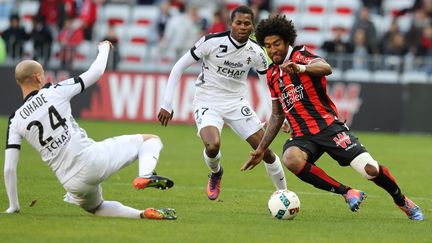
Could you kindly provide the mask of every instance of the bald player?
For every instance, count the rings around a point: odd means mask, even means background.
[[[98,216],[158,219],[176,219],[175,210],[170,208],[138,210],[124,205],[116,201],[107,201],[103,199],[101,183],[113,174],[137,159],[139,163],[139,176],[134,180],[133,185],[136,189],[143,189],[147,187],[153,187],[159,189],[167,189],[172,187],[174,183],[170,179],[153,173],[159,158],[159,154],[163,146],[159,137],[151,134],[144,134],[126,135],[110,138],[100,142],[96,142],[89,138],[86,133],[76,122],[72,116],[70,102],[71,98],[82,92],[102,77],[106,67],[108,55],[112,46],[110,42],[106,41],[99,44],[97,57],[89,69],[78,77],[67,79],[56,84],[46,83],[43,67],[38,62],[31,60],[24,60],[17,65],[15,71],[16,82],[21,88],[24,101],[23,105],[14,112],[9,119],[5,155],[4,177],[9,203],[6,213],[18,213],[20,209],[17,188],[17,176],[16,172],[21,146],[21,142],[23,138],[34,148],[38,151],[42,159],[52,170],[66,191],[64,201],[77,205],[86,211]]]

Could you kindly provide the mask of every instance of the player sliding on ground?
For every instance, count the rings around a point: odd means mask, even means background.
[[[326,92],[326,76],[332,73],[331,66],[323,59],[313,54],[304,46],[294,46],[297,34],[292,22],[280,15],[276,15],[262,21],[257,25],[256,34],[258,43],[265,47],[273,63],[267,71],[267,80],[272,100],[272,114],[267,126],[266,132],[257,149],[251,153],[251,157],[242,168],[242,170],[251,169],[261,161],[267,148],[276,136],[285,118],[290,122],[292,138],[288,139],[283,147],[283,162],[289,170],[302,180],[320,189],[336,193],[342,195],[352,211],[357,211],[366,197],[365,193],[342,184],[331,177],[314,163],[326,152],[342,166],[350,166],[363,176],[388,192],[398,207],[412,220],[423,220],[423,213],[417,205],[402,193],[396,181],[385,166],[381,165],[368,153],[366,149],[342,121],[338,121],[338,111]]]
[[[6,213],[18,213],[20,209],[17,188],[17,177],[16,172],[22,139],[24,138],[40,153],[41,159],[49,165],[64,188],[67,192],[63,201],[78,205],[86,211],[101,216],[158,219],[176,219],[175,209],[166,208],[162,209],[148,208],[143,211],[128,207],[116,201],[109,201],[103,200],[101,183],[114,173],[138,159],[139,163],[139,177],[134,180],[133,185],[136,189],[143,189],[147,187],[153,187],[159,189],[167,189],[173,186],[174,182],[167,178],[153,174],[163,145],[159,137],[151,134],[126,135],[110,138],[100,142],[96,142],[89,138],[84,130],[77,124],[72,116],[70,102],[71,98],[80,93],[100,79],[105,70],[109,51],[112,46],[110,42],[106,41],[99,44],[98,48],[99,52],[90,69],[77,77],[65,80],[54,85],[46,82],[43,67],[38,62],[31,60],[25,60],[17,64],[15,71],[15,78],[22,91],[24,104],[9,118],[5,156],[4,177],[9,203]]]

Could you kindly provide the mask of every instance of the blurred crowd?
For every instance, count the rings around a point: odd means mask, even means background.
[[[204,34],[229,30],[229,12],[236,4],[244,2],[255,11],[257,21],[272,14],[281,12],[291,18],[290,13],[286,13],[282,7],[278,7],[282,0],[246,0],[242,1],[226,0],[205,1],[195,0],[52,0],[27,1],[0,0],[0,29],[1,33],[0,46],[0,62],[6,59],[13,63],[23,58],[30,58],[41,61],[46,65],[51,65],[53,58],[58,59],[61,68],[73,68],[73,63],[80,59],[77,49],[84,43],[93,43],[106,39],[111,41],[116,47],[110,60],[110,69],[119,69],[118,63],[122,61],[126,31],[120,32],[121,25],[126,29],[121,21],[106,18],[101,11],[108,5],[126,5],[132,9],[139,6],[147,6],[155,8],[157,12],[147,25],[146,39],[140,42],[148,47],[147,60],[164,64],[170,64],[186,51]],[[359,5],[354,14],[351,28],[335,25],[317,46],[308,46],[319,54],[324,56],[336,67],[343,69],[374,69],[378,65],[394,70],[400,71],[410,65],[432,73],[432,35],[432,0],[412,0],[409,5],[392,12],[389,23],[383,29],[379,21],[389,17],[382,5],[385,0],[358,0]],[[25,15],[22,9],[25,2],[33,2],[37,7],[30,16]],[[33,50],[27,54],[25,50],[26,43],[31,43]],[[299,27],[299,36],[306,32]],[[312,37],[319,39],[323,34]],[[299,44],[308,45],[307,41]],[[293,18],[295,24],[297,19]]]

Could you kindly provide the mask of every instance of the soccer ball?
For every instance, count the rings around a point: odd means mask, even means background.
[[[294,219],[298,213],[300,209],[300,201],[298,197],[294,192],[287,190],[278,190],[272,194],[268,202],[268,208],[272,216],[278,219]]]

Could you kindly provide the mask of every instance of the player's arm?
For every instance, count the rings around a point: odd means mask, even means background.
[[[8,198],[9,200],[9,208],[4,212],[9,213],[18,213],[20,210],[17,187],[17,166],[19,158],[19,154],[20,150],[16,148],[6,148],[5,152],[4,175],[4,180]]]
[[[331,74],[332,73],[332,69],[330,65],[324,60],[320,58],[314,60],[309,64],[306,65],[302,64],[295,63],[290,61],[282,64],[281,66],[282,70],[286,72],[291,74],[294,73],[304,73],[315,76],[326,76]]]
[[[167,126],[168,122],[172,119],[173,115],[173,111],[172,104],[175,90],[179,82],[182,75],[186,69],[197,61],[192,55],[191,52],[188,52],[179,59],[176,63],[171,71],[168,79],[168,83],[166,89],[163,103],[158,114],[158,119],[163,126]]]
[[[250,154],[251,158],[245,163],[241,169],[243,171],[248,169],[250,170],[254,168],[263,159],[265,151],[266,151],[278,133],[285,119],[284,112],[279,101],[274,99],[272,102],[272,113],[268,122],[266,130],[263,137],[258,146],[257,149]]]
[[[80,77],[82,81],[83,89],[87,88],[93,84],[101,78],[106,68],[109,52],[112,46],[112,45],[109,41],[105,41],[98,44],[98,54],[95,60],[87,71],[80,75]]]

